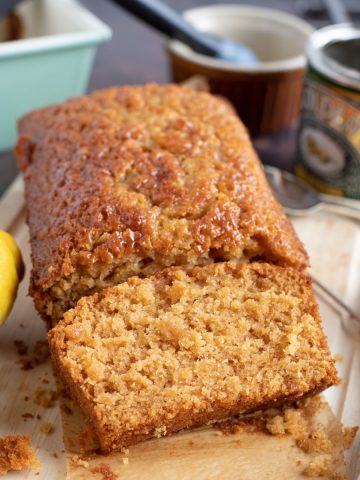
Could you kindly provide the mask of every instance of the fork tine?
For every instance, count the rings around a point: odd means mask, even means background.
[[[319,280],[312,276],[312,279],[315,285],[319,288],[336,303],[352,317],[360,323],[360,316],[350,307],[345,303],[335,294],[330,290],[321,282]]]

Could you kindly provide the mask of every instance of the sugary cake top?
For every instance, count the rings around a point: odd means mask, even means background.
[[[264,258],[269,261],[302,269],[307,266],[307,256],[290,223],[272,195],[243,125],[226,102],[209,94],[196,92],[188,87],[148,85],[111,88],[30,113],[21,120],[19,125],[20,135],[16,150],[20,166],[25,172],[26,192],[33,258],[33,281],[36,287],[47,288],[77,270],[85,270],[98,264],[107,264],[136,255],[150,261],[168,258],[167,265],[193,263],[195,257],[226,259],[239,257]]]

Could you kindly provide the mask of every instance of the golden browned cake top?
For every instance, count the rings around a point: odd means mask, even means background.
[[[49,335],[53,361],[61,376],[94,425],[103,448],[118,448],[159,433],[171,431],[265,406],[273,402],[278,403],[323,389],[337,382],[334,360],[330,356],[326,339],[322,331],[310,279],[294,269],[255,263],[235,267],[228,263],[217,263],[187,271],[178,267],[167,269],[145,279],[133,277],[126,282],[80,300],[74,309],[68,311]]]
[[[225,102],[206,93],[199,93],[185,87],[149,85],[145,86],[112,88],[31,113],[19,121],[20,136],[16,150],[21,168],[25,171],[26,191],[34,268],[33,281],[36,287],[47,288],[63,277],[97,264],[111,264],[114,260],[134,256],[161,263],[161,258],[172,258],[167,264],[191,264],[196,257],[229,259],[243,256],[264,258],[277,263],[303,269],[307,264],[306,254],[281,208],[272,196],[243,125]]]

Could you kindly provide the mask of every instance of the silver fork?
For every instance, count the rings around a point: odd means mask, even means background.
[[[360,220],[360,201],[346,199],[320,194],[299,178],[292,174],[271,166],[265,166],[265,173],[275,196],[289,215],[302,216],[310,214],[322,210],[330,211],[334,213],[346,216],[356,220]],[[360,323],[360,316],[322,283],[317,279],[312,277],[314,283],[324,294],[332,299],[338,306],[341,310],[345,310],[349,315]]]
[[[360,220],[360,201],[346,198],[327,195],[318,192],[305,182],[295,175],[272,166],[264,166],[266,177],[272,188],[275,196],[289,215],[302,216],[320,211],[326,211],[351,218],[355,220]]]

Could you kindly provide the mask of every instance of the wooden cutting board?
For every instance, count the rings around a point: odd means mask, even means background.
[[[71,402],[65,399],[65,404],[70,407],[63,419],[65,444],[68,455],[67,469],[68,479],[75,480],[86,480],[90,478],[102,479],[151,480],[158,479],[187,480],[200,479],[213,480],[226,479],[257,480],[261,479],[274,480],[283,480],[287,479],[298,480],[305,479],[303,472],[322,455],[317,452],[306,453],[297,446],[295,438],[291,435],[272,436],[256,423],[256,417],[247,418],[239,424],[236,420],[179,433],[172,436],[148,441],[134,446],[123,452],[105,456],[101,454],[85,454],[81,452],[84,443],[80,440],[84,425],[81,414]],[[327,436],[335,447],[331,454],[330,474],[323,477],[331,479],[334,472],[346,479],[342,431],[342,425],[334,415],[326,402],[318,408],[312,408],[318,399],[311,399],[308,408],[303,408],[304,416],[314,429],[321,425]],[[306,478],[317,478],[310,475]]]
[[[240,431],[231,435],[225,435],[211,427],[180,433],[169,438],[150,441],[131,448],[129,452],[108,457],[99,456],[86,459],[75,456],[82,445],[78,435],[85,427],[80,413],[74,405],[69,405],[69,400],[62,400],[62,411],[53,396],[56,387],[52,374],[50,362],[42,343],[46,337],[45,327],[35,311],[31,300],[27,295],[30,266],[28,236],[23,205],[22,181],[20,177],[0,202],[0,228],[7,229],[14,235],[22,250],[27,268],[26,276],[20,287],[16,303],[8,321],[0,330],[0,435],[17,434],[31,434],[42,465],[40,472],[25,471],[8,475],[8,479],[37,479],[66,480],[94,479],[98,480],[169,479],[225,480],[230,479],[248,480],[273,479],[279,480],[305,478],[300,474],[309,458],[295,446],[293,438],[271,436],[259,431]],[[295,226],[309,251],[312,264],[312,273],[356,310],[360,312],[360,226],[347,220],[320,214],[295,221]],[[335,416],[325,407],[320,419],[341,447],[339,420],[348,425],[360,425],[360,330],[355,321],[350,319],[326,298],[319,296],[320,309],[333,354],[343,355],[338,367],[342,381],[340,385],[327,391],[325,395]],[[360,443],[357,439],[348,455],[348,479],[356,480],[360,472]],[[336,459],[338,467],[342,462],[342,452],[340,447]],[[64,422],[65,451],[61,421],[61,412]],[[45,433],[51,426],[53,431]]]

